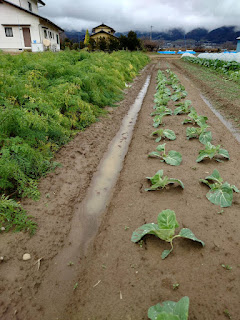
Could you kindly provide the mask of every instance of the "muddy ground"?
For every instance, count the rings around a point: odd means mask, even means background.
[[[239,319],[240,268],[239,249],[239,220],[240,196],[235,193],[232,207],[223,210],[206,199],[207,187],[197,182],[217,168],[225,180],[240,187],[239,161],[240,157],[239,143],[235,139],[210,110],[200,96],[199,83],[188,77],[183,68],[176,68],[176,61],[160,59],[152,62],[135,81],[118,108],[109,108],[109,115],[79,134],[57,154],[56,159],[63,165],[40,182],[41,199],[38,203],[28,200],[23,201],[24,206],[35,218],[39,226],[36,234],[32,238],[25,233],[11,234],[1,234],[0,254],[4,259],[0,266],[0,319],[27,319],[91,320],[95,319],[132,320],[147,319],[147,311],[150,306],[165,300],[177,301],[184,296],[190,296],[190,320]],[[113,191],[113,197],[101,219],[98,233],[89,246],[84,256],[76,252],[75,259],[70,261],[67,252],[59,262],[58,258],[64,250],[71,251],[74,244],[70,243],[68,237],[73,216],[77,214],[93,175],[111,140],[117,132],[121,124],[121,120],[133,102],[149,74],[153,76],[136,124],[131,144],[118,181]],[[182,153],[183,161],[180,166],[174,167],[161,163],[156,159],[149,159],[146,154],[155,150],[157,143],[149,136],[153,130],[151,116],[159,60],[162,71],[168,66],[176,73],[188,92],[188,96],[199,113],[208,116],[214,144],[222,144],[229,152],[231,160],[220,163],[207,160],[201,163],[196,163],[198,152],[203,147],[196,138],[187,142],[185,134],[186,127],[181,124],[185,116],[172,116],[165,119],[165,127],[174,130],[177,136],[177,140],[167,142],[167,150],[175,150]],[[132,232],[143,223],[156,222],[158,213],[167,208],[175,210],[180,227],[190,228],[196,236],[205,242],[206,246],[202,248],[199,244],[181,239],[176,239],[173,253],[165,260],[161,260],[162,251],[169,248],[168,244],[152,236],[145,237],[142,247],[130,241]],[[185,186],[184,190],[176,186],[163,191],[151,192],[143,191],[149,185],[145,177],[154,175],[159,169],[163,169],[168,176],[181,179]],[[27,252],[33,257],[28,261],[22,261],[22,255]],[[223,269],[222,264],[232,266],[231,270]],[[175,103],[171,102],[169,106],[173,111]],[[173,285],[179,283],[179,288],[174,290]]]

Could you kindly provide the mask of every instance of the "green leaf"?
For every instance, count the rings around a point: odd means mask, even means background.
[[[199,137],[199,141],[203,144],[206,144],[207,142],[211,142],[212,138],[212,134],[211,131],[209,131],[201,133]]]
[[[169,178],[168,181],[170,183],[175,183],[175,182],[180,184],[180,185],[184,190],[184,186],[181,180],[172,178]]]
[[[201,240],[197,238],[196,237],[192,232],[191,230],[187,228],[183,228],[183,230],[182,228],[179,234],[181,237],[192,240],[198,242],[202,244],[202,246],[205,246],[204,242]]]
[[[145,177],[151,181],[152,185],[150,188],[145,189],[145,191],[152,191],[156,190],[160,188],[164,188],[169,184],[175,183],[176,182],[180,184],[183,189],[184,187],[182,181],[177,179],[171,178],[169,178],[166,176],[163,177],[163,170],[159,170],[153,177]]]
[[[155,184],[160,181],[163,176],[163,170],[159,170],[153,177],[145,177],[150,180],[152,184]]]
[[[159,229],[157,224],[151,223],[149,224],[147,224],[143,225],[135,230],[132,235],[131,240],[131,241],[135,243],[141,240],[141,238],[148,234],[151,234],[156,236],[159,237],[158,235]]]
[[[156,149],[156,150],[160,152],[164,152],[165,154],[165,149],[166,143],[163,144],[159,145],[158,145]]]
[[[175,228],[179,227],[178,222],[177,223],[175,212],[171,210],[167,209],[168,210],[163,210],[158,216],[158,220],[159,234],[158,234],[161,239],[166,241],[170,241],[173,236],[174,236],[175,232]]]
[[[174,115],[177,115],[182,113],[182,107],[177,107],[174,111]]]
[[[188,320],[189,301],[189,297],[183,297],[183,298],[178,301],[179,302],[167,301],[163,302],[162,304],[158,303],[158,304],[154,306],[149,308],[148,313],[148,317],[152,320],[158,320],[158,316],[162,314],[164,315],[166,314],[171,315],[178,316],[179,320]],[[160,318],[161,320],[165,318]]]
[[[165,157],[164,155],[162,156],[166,163],[171,165],[176,166],[180,165],[182,161],[182,155],[180,153],[173,150],[169,151],[169,152]]]
[[[163,251],[161,256],[162,260],[163,260],[168,257],[168,256],[172,251],[174,249],[169,249],[171,250],[165,250]]]
[[[224,181],[223,180],[220,175],[218,170],[216,169],[214,169],[213,173],[209,176],[208,176],[204,179],[208,180],[212,180],[220,183]]]
[[[222,207],[227,207],[231,206],[233,197],[233,191],[230,185],[226,182],[225,183],[221,185],[218,189],[209,191],[206,196],[210,202],[211,202],[214,204],[219,205]]]
[[[176,135],[175,135],[174,131],[173,131],[169,129],[165,129],[163,132],[164,136],[168,138],[170,140],[175,140],[176,139]]]
[[[220,155],[228,159],[230,159],[228,151],[224,149],[220,148],[219,151],[219,155]]]
[[[235,185],[231,185],[231,189],[232,188],[234,192],[239,193],[240,191]]]
[[[176,216],[174,211],[169,209],[165,209],[167,210],[163,210],[160,214],[159,212],[158,219],[158,225],[159,229],[174,229],[178,227],[179,227],[178,223],[176,219]]]

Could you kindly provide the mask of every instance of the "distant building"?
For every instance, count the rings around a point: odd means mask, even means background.
[[[114,37],[115,32],[116,31],[112,28],[104,24],[102,24],[92,29],[92,35],[89,37],[96,41],[100,39],[101,38],[106,39],[104,40],[109,40],[110,38],[114,39],[118,39],[115,35]]]
[[[240,37],[238,37],[237,39],[236,37],[237,43],[237,47],[236,52],[239,53],[240,51]]]
[[[17,52],[26,50],[36,52],[45,50],[48,48],[52,51],[60,51],[60,33],[65,31],[49,20],[43,17],[38,14],[38,5],[45,6],[44,2],[40,0],[0,0],[0,49],[6,51]]]

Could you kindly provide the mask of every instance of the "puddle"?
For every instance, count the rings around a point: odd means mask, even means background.
[[[53,259],[51,268],[49,268],[47,277],[43,281],[39,295],[48,312],[48,319],[58,316],[61,308],[66,304],[66,296],[69,292],[70,296],[74,286],[78,286],[76,283],[79,270],[79,266],[86,252],[89,243],[97,233],[100,222],[100,218],[109,203],[116,183],[123,165],[124,159],[127,153],[129,145],[131,141],[134,127],[150,82],[151,76],[148,76],[134,103],[130,108],[127,114],[123,119],[121,127],[119,131],[110,143],[108,149],[100,163],[96,172],[88,189],[87,196],[76,209],[71,224],[71,230],[65,245],[57,256]]]
[[[89,240],[97,233],[98,225],[98,219],[105,210],[111,198],[112,193],[120,172],[122,169],[124,159],[127,153],[130,142],[132,138],[133,130],[140,110],[150,82],[150,76],[148,76],[146,81],[133,104],[124,118],[120,129],[109,145],[108,149],[100,163],[97,171],[93,177],[88,193],[80,208],[78,217],[80,218],[80,222],[85,224],[81,240],[83,253],[85,253]],[[73,229],[76,229],[75,224]]]
[[[240,134],[237,130],[232,124],[232,123],[224,118],[213,106],[210,102],[204,95],[200,94],[200,95],[202,99],[208,106],[212,111],[219,119],[227,128],[233,135],[240,144]]]

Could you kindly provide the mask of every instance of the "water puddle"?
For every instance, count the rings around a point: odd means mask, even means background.
[[[240,144],[240,134],[237,130],[232,124],[232,123],[224,118],[213,106],[210,102],[204,95],[200,94],[200,95],[202,99],[208,106],[212,111],[219,119],[227,128],[233,135]]]
[[[89,243],[97,233],[100,222],[100,218],[109,203],[116,183],[123,165],[124,159],[127,153],[129,145],[131,141],[134,127],[150,82],[151,76],[148,76],[134,103],[130,108],[122,123],[120,130],[110,143],[108,149],[100,163],[98,169],[94,175],[86,196],[80,205],[76,208],[74,216],[71,223],[71,230],[65,245],[57,256],[53,259],[53,265],[48,271],[48,275],[42,284],[40,295],[49,313],[48,315],[49,319],[54,317],[59,314],[59,308],[63,307],[66,303],[66,294],[72,292],[75,281],[78,274],[79,266],[86,251]],[[42,293],[47,292],[46,296]]]

